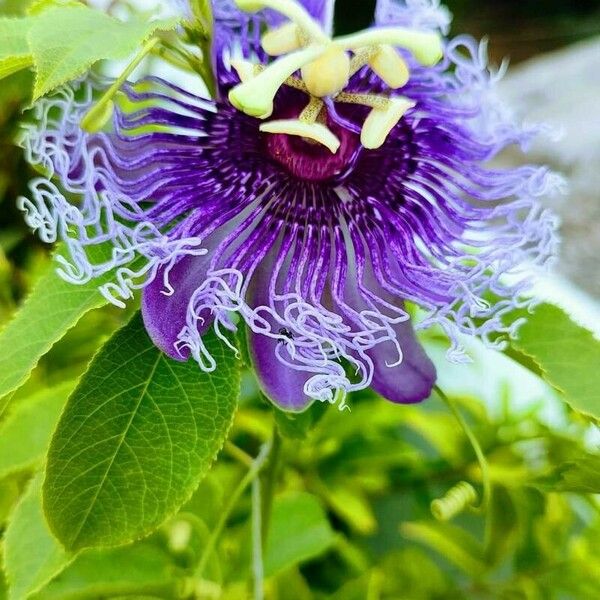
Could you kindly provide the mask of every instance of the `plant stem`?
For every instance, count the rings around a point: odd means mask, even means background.
[[[111,85],[101,98],[84,116],[81,122],[82,129],[94,132],[100,128],[96,122],[96,120],[102,121],[102,115],[109,114],[106,109],[112,106],[113,99],[127,79],[140,64],[147,55],[150,54],[160,41],[156,36],[144,44],[138,53],[134,58],[127,66],[116,81]]]
[[[270,521],[279,468],[280,464],[283,441],[276,424],[273,424],[272,447],[268,464],[264,475],[263,482],[261,531],[263,547],[266,546],[269,531]]]
[[[218,522],[211,534],[206,544],[195,573],[196,578],[200,579],[204,572],[209,559],[213,552],[217,542],[226,524],[228,519],[240,498],[246,489],[254,480],[260,472],[271,450],[271,444],[268,443],[263,445],[258,455],[245,475],[231,495],[227,504],[224,508],[221,514]]]
[[[481,513],[486,514],[485,545],[487,549],[489,538],[491,521],[489,517],[489,509],[491,498],[491,479],[487,460],[479,442],[463,416],[454,400],[450,399],[438,386],[435,386],[435,390],[439,397],[444,401],[451,411],[466,435],[473,449],[480,467],[482,476],[483,496],[480,506],[475,509]]]
[[[251,469],[253,462],[253,458],[243,450],[231,442],[227,441],[224,446],[224,450],[228,455],[236,460],[245,466]]]
[[[264,600],[264,575],[263,552],[262,534],[261,495],[261,486],[259,478],[255,478],[252,484],[252,566],[254,589],[254,600]]]

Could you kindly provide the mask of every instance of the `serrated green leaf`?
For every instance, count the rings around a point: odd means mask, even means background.
[[[212,333],[206,335],[206,343],[219,365],[213,374],[204,374],[193,360],[186,363],[173,361],[160,352],[149,339],[140,316],[136,315],[129,324],[115,334],[98,354],[70,399],[59,423],[48,454],[47,473],[44,489],[44,504],[51,528],[68,549],[121,544],[149,533],[173,514],[192,494],[223,444],[232,422],[239,394],[240,378],[237,360],[229,348]]]
[[[7,418],[0,425],[0,479],[16,471],[34,466],[44,459],[51,437],[63,407],[75,386],[75,382],[68,382],[55,387],[40,391],[30,398],[20,402]]]
[[[307,493],[294,493],[275,499],[264,561],[265,576],[270,576],[302,562],[320,555],[332,546],[335,542],[335,535],[328,521],[324,510],[317,498]]]
[[[35,477],[26,493],[21,500],[14,512],[5,534],[4,560],[9,586],[9,600],[24,600],[31,594],[40,589],[68,565],[73,557],[64,550],[51,534],[43,515],[41,497],[42,473]]]
[[[589,330],[577,324],[559,307],[548,304],[539,305],[532,315],[527,315],[527,321],[519,331],[518,339],[511,341],[511,347],[527,359],[519,360],[518,354],[511,356],[527,367],[528,360],[533,360],[541,372],[544,379],[564,394],[567,402],[574,409],[593,418],[600,419],[600,343]]]
[[[96,280],[83,285],[74,285],[61,279],[56,272],[56,265],[51,263],[14,318],[0,333],[0,399],[15,390],[25,381],[40,359],[88,311],[105,305],[107,301],[98,291],[97,287],[105,281],[109,281],[109,277]]]
[[[27,40],[27,33],[31,25],[30,19],[4,18],[0,18],[0,79],[32,65],[33,61]]]
[[[94,10],[82,5],[57,7],[45,10],[35,17],[28,34],[28,40],[36,70],[36,78],[33,95],[34,101],[59,86],[82,75],[96,62],[104,59],[119,60],[127,58],[156,31],[173,29],[178,23],[178,19],[172,19],[150,22],[135,16],[129,22],[122,22],[100,11]]]

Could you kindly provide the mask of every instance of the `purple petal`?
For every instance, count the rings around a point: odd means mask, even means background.
[[[179,334],[186,324],[186,317],[190,300],[195,291],[205,279],[210,260],[209,255],[199,256],[189,255],[180,259],[171,270],[168,276],[169,285],[174,289],[171,295],[165,283],[165,269],[160,269],[155,279],[143,289],[141,306],[143,319],[147,332],[156,346],[170,357],[180,361],[187,360],[189,353],[180,353],[176,347]],[[212,321],[210,314],[203,315],[205,319],[203,329],[208,329]]]
[[[300,412],[309,407],[313,400],[304,394],[304,387],[311,374],[306,372],[294,369],[282,363],[276,356],[278,345],[284,344],[284,341],[271,338],[264,335],[254,333],[249,330],[248,341],[250,357],[262,391],[270,400],[284,410],[291,412]]]
[[[423,349],[417,339],[409,320],[394,327],[403,356],[402,362],[397,366],[389,367],[398,361],[398,354],[394,344],[388,343],[379,344],[368,353],[374,363],[374,373],[371,387],[379,394],[388,400],[395,403],[406,404],[421,402],[430,396],[437,376],[435,367]]]
[[[291,412],[301,412],[310,406],[314,400],[304,393],[305,384],[313,374],[306,371],[295,369],[285,364],[278,358],[278,354],[284,356],[288,353],[285,347],[286,339],[284,335],[284,331],[271,315],[265,312],[260,314],[268,323],[269,329],[274,332],[282,331],[282,337],[277,339],[255,332],[248,328],[248,347],[251,360],[261,389],[267,398],[284,410]],[[255,307],[270,306],[270,298],[269,285],[274,266],[274,255],[269,255],[258,270],[255,281],[249,292],[250,304]]]

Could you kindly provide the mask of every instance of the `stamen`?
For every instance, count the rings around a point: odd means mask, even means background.
[[[232,59],[231,62],[231,66],[235,69],[242,83],[246,82],[252,79],[265,69],[249,61],[244,60],[240,59]]]
[[[342,142],[324,125],[317,123],[305,123],[298,120],[277,120],[261,124],[260,131],[273,134],[286,134],[310,139],[323,145],[329,149],[332,154],[336,154]]]
[[[422,32],[400,27],[390,27],[368,30],[347,36],[335,38],[332,43],[343,50],[352,50],[372,46],[388,45],[408,49],[420,63],[426,66],[432,66],[438,63],[443,56],[442,39],[437,33]]]
[[[229,100],[235,107],[248,115],[264,119],[271,115],[273,111],[273,100],[279,89],[294,72],[318,58],[327,50],[322,46],[310,46],[304,49],[299,50],[277,60],[255,77],[240,84],[232,89],[229,93]]]
[[[247,12],[256,12],[265,8],[269,8],[278,12],[289,19],[308,35],[311,41],[319,43],[327,43],[329,39],[320,26],[302,5],[294,0],[235,0],[238,7]]]
[[[370,66],[373,70],[387,85],[393,89],[397,89],[406,85],[409,81],[410,73],[408,66],[405,61],[391,45],[383,45],[378,47],[376,52],[369,62]]]
[[[408,110],[414,107],[416,103],[406,98],[398,97],[389,100],[387,109],[374,108],[366,119],[361,132],[361,142],[364,147],[368,149],[376,149],[381,147],[385,142],[389,134]]]
[[[272,56],[280,56],[295,51],[305,45],[306,41],[306,37],[301,35],[299,27],[294,23],[288,23],[269,31],[262,37],[262,47],[266,53]]]
[[[330,45],[324,53],[317,59],[305,65],[302,69],[302,77],[311,95],[321,98],[328,96],[332,96],[338,93],[348,85],[350,76],[350,58],[347,52]]]
[[[361,69],[365,66],[369,64],[371,60],[377,52],[377,47],[370,47],[357,50],[354,55],[351,61],[350,70],[350,75],[351,77],[357,73]]]
[[[299,120],[304,123],[313,123],[317,122],[320,114],[324,107],[324,102],[317,98],[311,97],[310,101],[306,108],[302,112],[299,117]]]
[[[355,94],[342,92],[336,97],[336,101],[339,102],[351,104],[356,104],[370,107],[375,109],[384,110],[388,110],[391,100],[387,97],[374,94]]]

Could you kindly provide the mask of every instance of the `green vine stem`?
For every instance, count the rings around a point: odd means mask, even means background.
[[[195,578],[201,579],[210,558],[225,526],[227,521],[240,498],[246,489],[255,479],[259,474],[265,463],[271,451],[272,444],[269,442],[262,446],[261,450],[244,477],[233,492],[230,497],[220,516],[219,521],[211,533],[202,554],[195,572]]]
[[[455,401],[449,397],[436,385],[435,390],[438,395],[449,408],[467,437],[473,449],[480,467],[482,479],[483,495],[481,502],[478,506],[471,506],[477,513],[486,515],[485,542],[487,548],[491,530],[490,531],[491,522],[489,516],[489,512],[492,490],[490,472],[488,463],[480,444],[472,430],[461,413]],[[468,490],[469,494],[463,494],[464,498],[472,501],[474,497],[473,493],[467,488],[471,484],[467,484],[460,489],[463,491]],[[456,491],[458,486],[452,489]]]
[[[150,54],[160,41],[156,36],[146,43],[113,84],[109,88],[98,102],[82,117],[81,128],[90,133],[94,133],[103,128],[112,115],[114,107],[113,99],[128,78],[148,54]]]
[[[252,483],[252,567],[254,600],[264,600],[264,573],[263,552],[262,529],[262,518],[261,487],[260,478],[255,478]]]
[[[273,424],[272,447],[268,464],[263,477],[263,490],[261,507],[262,517],[262,527],[261,525],[263,547],[266,544],[268,536],[272,509],[282,453],[283,440],[280,434],[276,424]]]

